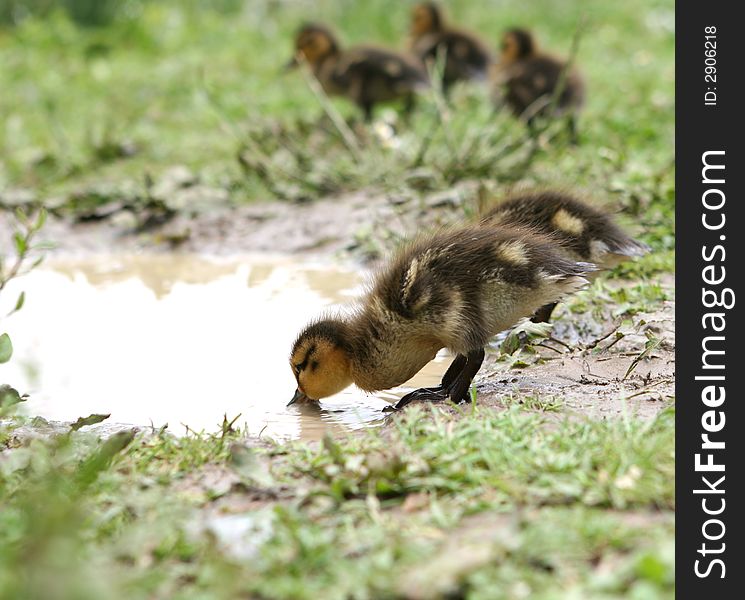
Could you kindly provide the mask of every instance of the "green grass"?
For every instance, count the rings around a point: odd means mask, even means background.
[[[588,190],[600,202],[612,202],[649,226],[654,213],[671,202],[673,119],[673,5],[661,0],[634,0],[620,4],[534,0],[530,2],[460,2],[452,7],[452,19],[477,29],[494,48],[503,28],[516,23],[532,25],[547,48],[566,54],[581,17],[588,22],[577,59],[588,79],[589,102],[582,120],[582,145],[576,150],[558,142],[544,147],[525,164],[523,144],[510,153],[505,148],[520,140],[524,130],[505,115],[492,117],[486,90],[464,90],[453,99],[450,122],[437,130],[423,161],[418,161],[422,138],[439,118],[432,100],[425,98],[410,125],[398,123],[396,148],[370,130],[361,135],[361,158],[356,162],[329,122],[319,122],[322,110],[299,74],[281,75],[279,69],[290,54],[292,30],[309,17],[333,23],[346,43],[374,41],[402,48],[406,36],[408,4],[384,0],[364,4],[327,0],[318,3],[232,2],[219,3],[130,0],[128,11],[104,28],[79,28],[60,11],[0,30],[0,89],[0,111],[6,118],[0,133],[0,187],[30,187],[42,197],[64,197],[81,188],[129,183],[129,194],[144,196],[145,178],[178,163],[196,170],[204,180],[229,189],[235,202],[263,198],[304,199],[373,186],[397,193],[419,188],[442,189],[463,178],[491,179],[500,190],[514,183],[561,184]],[[346,117],[356,113],[343,99],[333,102]],[[236,157],[243,148],[247,157],[242,169]]]
[[[57,598],[234,597],[289,598],[351,598],[438,597],[449,593],[468,598],[511,598],[526,592],[532,597],[672,597],[672,543],[674,496],[674,416],[670,409],[649,422],[627,420],[551,422],[517,405],[503,412],[475,408],[458,417],[439,410],[409,410],[384,431],[308,445],[300,443],[250,448],[236,432],[174,438],[161,431],[134,437],[124,432],[101,444],[84,431],[64,434],[12,450],[0,464],[0,588],[7,598]],[[263,534],[249,532],[240,540],[245,554],[231,552],[209,526],[210,519],[235,513],[264,528]]]

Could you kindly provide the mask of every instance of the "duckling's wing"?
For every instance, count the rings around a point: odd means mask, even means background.
[[[604,268],[612,268],[632,258],[638,258],[645,255],[650,251],[650,247],[644,243],[624,235],[611,241],[606,235],[605,239],[594,239],[591,243],[591,259]]]
[[[529,316],[540,307],[578,289],[587,283],[584,275],[595,269],[594,265],[575,262],[558,253],[555,244],[522,231],[474,226],[459,229],[419,240],[405,248],[379,277],[370,297],[380,302],[395,319],[418,331],[417,335],[439,339],[447,347],[457,352],[465,352],[484,346],[492,335],[515,324],[521,318]]]
[[[519,66],[513,69],[511,73],[507,78],[507,84],[512,94],[527,106],[539,98],[552,95],[559,83],[560,78],[566,66],[564,62],[547,55],[532,58],[521,62]],[[584,83],[578,72],[571,68],[565,79],[564,86],[558,101],[558,107],[564,109],[571,107],[580,108],[584,101]]]
[[[333,76],[336,84],[346,89],[358,89],[381,99],[420,90],[426,88],[428,84],[426,73],[413,61],[402,55],[373,47],[357,47],[346,51],[338,63]]]
[[[493,62],[491,54],[475,37],[467,33],[458,31],[450,31],[445,34],[442,44],[445,48],[447,53],[447,68],[457,73],[462,78],[485,80],[490,64]]]
[[[526,100],[530,98],[535,99],[552,92],[558,83],[559,77],[563,66],[553,59],[548,57],[536,57],[522,62],[513,70],[508,78],[508,85],[515,90]]]
[[[527,228],[550,237],[581,260],[591,261],[606,266],[614,265],[629,258],[642,256],[650,250],[646,244],[633,239],[622,230],[609,215],[565,193],[553,191],[542,191],[522,194],[509,198],[486,213],[480,221],[484,224]]]

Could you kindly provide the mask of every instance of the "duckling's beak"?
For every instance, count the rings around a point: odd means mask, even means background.
[[[287,405],[288,406],[289,406],[299,401],[302,402],[309,400],[308,396],[304,393],[302,392],[298,389],[297,388],[293,397]]]

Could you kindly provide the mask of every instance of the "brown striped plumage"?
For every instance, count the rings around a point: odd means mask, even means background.
[[[414,94],[429,87],[427,74],[414,57],[384,49],[368,46],[359,46],[342,50],[336,38],[329,28],[318,24],[307,24],[298,31],[295,40],[295,55],[288,66],[297,65],[299,57],[308,62],[315,76],[327,94],[345,96],[361,108],[366,120],[371,120],[375,103],[404,99],[409,110],[414,103]]]
[[[557,99],[553,115],[567,115],[571,139],[576,142],[576,116],[583,106],[585,98],[585,85],[582,77],[577,69],[568,67],[565,61],[539,51],[533,36],[529,31],[518,28],[507,30],[502,38],[501,57],[494,70],[495,99],[500,103],[505,101],[515,116],[525,119],[530,127],[534,122],[535,118],[546,115],[553,100],[553,96],[560,83],[562,73],[566,71],[562,88]]]
[[[357,309],[349,315],[323,319],[308,326],[299,336],[292,349],[290,362],[299,384],[295,399],[318,399],[338,392],[352,383],[367,391],[386,389],[400,385],[412,377],[444,347],[457,354],[440,388],[414,392],[400,401],[400,407],[415,397],[438,398],[450,397],[455,403],[466,399],[469,386],[483,359],[483,349],[491,337],[534,313],[536,309],[582,287],[586,282],[585,275],[594,269],[594,265],[572,260],[562,255],[551,241],[527,232],[504,228],[469,225],[413,241],[400,250],[378,274]]]
[[[618,227],[611,216],[564,192],[548,191],[535,191],[518,194],[508,198],[487,211],[479,220],[483,225],[490,226],[508,227],[547,236],[556,242],[568,259],[593,263],[604,269],[612,268],[627,260],[642,256],[650,250],[646,244],[635,240]],[[554,305],[542,307],[537,320],[547,321]]]
[[[435,3],[427,2],[416,5],[412,11],[410,31],[412,38],[411,50],[426,64],[437,59],[440,54],[444,55],[443,87],[446,92],[456,81],[486,78],[489,67],[493,61],[492,53],[476,34],[464,30],[452,28],[445,23],[442,12]]]

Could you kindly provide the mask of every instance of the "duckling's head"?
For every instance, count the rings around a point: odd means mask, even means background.
[[[537,47],[532,33],[527,30],[520,28],[515,28],[507,30],[503,35],[501,46],[501,54],[502,62],[507,64],[535,55],[537,51]]]
[[[288,405],[298,401],[316,401],[335,394],[347,387],[353,382],[351,375],[351,352],[347,327],[343,322],[333,319],[326,319],[310,324],[301,332],[293,346],[290,358],[290,365],[297,382],[297,389],[293,398]]]
[[[432,2],[419,3],[412,9],[410,31],[412,36],[419,37],[429,33],[441,31],[443,26],[443,20],[442,13],[438,5]]]
[[[319,24],[305,24],[297,32],[295,38],[295,55],[288,65],[288,67],[296,66],[301,57],[312,65],[318,63],[327,57],[337,53],[339,48],[336,38],[329,28]]]

